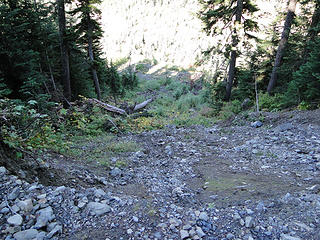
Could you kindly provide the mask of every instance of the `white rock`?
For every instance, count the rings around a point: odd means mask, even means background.
[[[0,167],[0,176],[2,176],[6,174],[6,168],[4,167]]]
[[[248,229],[249,228],[253,227],[253,218],[249,216],[248,215],[245,219],[245,225]]]
[[[39,229],[45,226],[51,221],[55,218],[52,208],[49,205],[49,207],[39,210],[37,214],[38,214],[37,221],[35,225],[35,228]]]
[[[298,237],[294,237],[287,234],[282,234],[281,236],[281,240],[300,240],[302,239]]]
[[[33,207],[32,199],[26,199],[28,200],[20,201],[18,202],[17,205],[20,209],[21,210],[25,212],[28,212],[32,211]]]
[[[199,216],[199,219],[206,221],[210,220],[209,219],[209,218],[206,212],[201,212]]]
[[[17,214],[15,215],[14,215],[8,218],[7,221],[8,223],[14,225],[18,226],[22,224],[23,218],[22,219],[21,215]]]
[[[101,203],[95,202],[89,202],[87,206],[87,208],[89,212],[91,215],[95,215],[99,216],[109,212],[111,211],[111,207],[109,205]]]
[[[56,192],[60,192],[58,193],[63,192],[64,192],[66,188],[65,186],[60,186],[56,188],[55,191]]]
[[[180,230],[180,236],[182,240],[185,239],[187,239],[189,236],[189,232],[185,230]]]
[[[205,236],[206,235],[200,227],[196,227],[196,231],[197,235],[201,238]]]
[[[35,229],[30,229],[22,231],[21,231],[14,234],[14,238],[17,240],[32,240],[36,238],[38,234],[38,231]]]

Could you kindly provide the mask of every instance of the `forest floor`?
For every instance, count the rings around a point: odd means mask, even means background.
[[[263,112],[260,116],[264,125],[258,128],[251,126],[253,119],[258,117],[252,112],[249,119],[238,115],[226,121],[218,122],[207,127],[197,125],[185,127],[167,125],[163,129],[117,135],[106,135],[88,139],[83,138],[73,143],[72,148],[77,154],[76,158],[53,153],[46,155],[47,164],[59,174],[59,178],[45,185],[38,182],[28,183],[8,174],[4,168],[0,168],[0,217],[0,239],[8,239],[178,239],[249,239],[316,240],[320,239],[320,110],[313,111],[292,111],[271,113]],[[105,165],[95,159],[110,158],[111,165]],[[17,215],[22,216],[21,224],[18,219]]]

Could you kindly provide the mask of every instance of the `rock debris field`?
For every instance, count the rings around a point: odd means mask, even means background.
[[[60,173],[60,184],[44,185],[39,182],[28,182],[11,175],[4,167],[0,167],[0,239],[10,240],[45,239],[118,239],[201,239],[214,240],[218,239],[265,240],[320,240],[320,110],[315,111],[297,111],[278,113],[263,113],[260,127],[247,118],[236,117],[231,121],[217,124],[207,128],[200,126],[184,128],[168,126],[161,130],[118,136],[116,141],[134,141],[138,146],[135,152],[119,153],[110,160],[124,159],[127,163],[117,167],[105,167],[93,162],[86,162],[52,154],[47,163]],[[83,147],[96,148],[95,142],[87,142]]]

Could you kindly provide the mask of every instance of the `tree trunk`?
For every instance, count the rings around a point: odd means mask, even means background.
[[[271,77],[268,84],[267,91],[270,95],[276,83],[277,79],[277,72],[279,67],[280,67],[284,51],[287,44],[291,28],[292,23],[294,18],[297,1],[298,0],[289,0],[289,3],[287,15],[285,21],[284,28],[282,33],[280,42],[278,48],[274,65],[272,72]]]
[[[243,8],[243,1],[241,0],[237,0],[237,5],[236,16],[235,25],[232,36],[232,46],[231,57],[229,65],[229,69],[227,82],[226,89],[226,101],[229,101],[231,96],[231,93],[233,82],[235,76],[235,72],[237,53],[237,46],[239,41],[238,36],[238,31],[237,27],[241,24],[241,19]]]
[[[58,6],[58,11],[59,31],[60,46],[61,52],[61,62],[62,68],[61,70],[62,74],[63,91],[65,99],[66,99],[65,103],[68,107],[68,103],[71,99],[71,91],[70,74],[69,57],[68,48],[68,44],[66,38],[66,26],[65,11],[64,0],[57,0]]]
[[[93,46],[93,41],[92,36],[93,32],[92,25],[90,19],[89,12],[88,15],[88,35],[88,52],[90,63],[94,83],[95,87],[95,91],[97,95],[98,100],[101,100],[101,94],[99,82],[98,76],[94,64]]]

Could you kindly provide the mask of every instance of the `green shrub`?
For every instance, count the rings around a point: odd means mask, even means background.
[[[261,110],[266,111],[278,111],[282,109],[283,107],[283,95],[279,94],[275,94],[274,96],[271,96],[267,93],[260,93],[259,96],[259,105]]]
[[[192,108],[196,109],[201,107],[200,106],[203,102],[202,103],[202,99],[200,95],[195,95],[191,93],[187,93],[189,94],[183,95],[181,96],[177,102],[177,107],[179,111],[184,112],[186,112]]]
[[[311,109],[313,104],[316,108],[317,102],[320,103],[320,50],[319,52],[320,44],[320,38],[318,40],[311,44],[312,50],[308,59],[306,63],[301,66],[300,69],[293,74],[293,80],[289,83],[287,92],[285,95],[285,103],[288,105],[296,105],[303,102],[305,103],[309,103]]]
[[[118,58],[115,62],[114,60],[114,65],[117,69],[118,68],[123,65],[127,63],[130,59],[129,57],[124,57],[119,59]]]
[[[131,67],[123,73],[121,77],[122,77],[122,83],[124,87],[131,90],[137,87],[138,85],[138,79],[135,73]]]
[[[107,63],[106,77],[107,81],[107,85],[109,86],[111,94],[112,94],[116,102],[116,97],[124,94],[124,89],[123,85],[122,80],[116,68],[111,61],[110,66]]]

